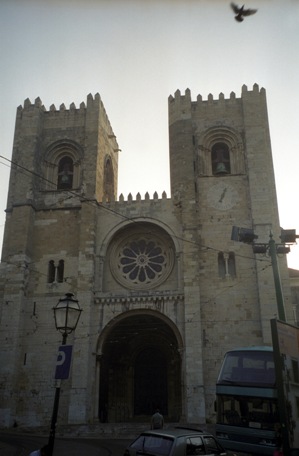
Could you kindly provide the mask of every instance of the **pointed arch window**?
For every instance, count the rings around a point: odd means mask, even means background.
[[[73,182],[74,166],[72,158],[68,156],[63,156],[60,160],[58,164],[58,176],[57,189],[69,189],[73,188]]]
[[[212,171],[213,175],[222,175],[229,174],[231,173],[230,158],[229,148],[228,148],[227,144],[219,142],[213,145],[211,153],[212,165]]]

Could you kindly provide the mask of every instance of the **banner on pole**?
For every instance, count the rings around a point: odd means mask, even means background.
[[[55,375],[55,379],[68,379],[70,370],[72,355],[72,345],[63,345],[59,347],[57,358]]]

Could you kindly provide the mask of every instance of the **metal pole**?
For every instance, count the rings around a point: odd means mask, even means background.
[[[58,383],[56,387],[54,402],[52,416],[51,421],[51,425],[48,443],[49,447],[49,456],[53,455],[54,444],[55,440],[55,435],[57,420],[59,405],[60,394],[61,386],[61,380],[58,380]],[[66,345],[67,334],[65,332],[63,335],[62,345]]]
[[[283,296],[281,283],[279,269],[278,265],[276,249],[276,245],[272,234],[270,234],[269,249],[272,265],[274,280],[276,295],[278,311],[278,316],[280,321],[286,321],[284,305],[284,300]]]
[[[270,319],[271,327],[273,347],[273,351],[275,368],[276,379],[276,383],[278,395],[279,423],[281,427],[281,431],[283,451],[284,456],[289,456],[290,452],[289,434],[288,427],[288,419],[286,407],[286,403],[283,373],[284,371],[284,363],[283,356],[280,352],[279,340],[278,336],[277,321],[276,319]]]
[[[275,359],[276,381],[278,396],[278,406],[282,435],[283,453],[287,456],[289,455],[289,439],[287,425],[287,417],[284,390],[284,382],[283,378],[284,364],[282,357],[280,353],[276,323],[276,320],[271,320],[272,340]],[[278,311],[278,318],[282,321],[286,321],[284,305],[284,301],[279,270],[277,258],[276,245],[272,234],[270,234],[269,249],[272,265],[275,287]]]
[[[58,411],[59,406],[60,390],[60,385],[61,381],[59,379],[59,386],[56,386],[55,396],[51,422],[51,426],[48,444],[49,446],[49,456],[52,456],[54,447],[55,435],[56,426]]]

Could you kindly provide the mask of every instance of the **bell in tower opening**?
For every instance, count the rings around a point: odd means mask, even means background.
[[[57,188],[60,189],[71,189],[73,184],[73,161],[69,156],[68,158],[67,156],[62,158],[59,162],[58,169],[58,179]]]
[[[230,169],[230,160],[229,149],[227,145],[223,143],[216,143],[212,148],[212,171],[213,175],[230,174],[231,170]]]

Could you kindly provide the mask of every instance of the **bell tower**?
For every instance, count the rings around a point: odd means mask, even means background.
[[[192,101],[189,88],[183,96],[179,91],[169,98],[169,130],[171,189],[173,198],[177,206],[181,208],[181,215],[186,231],[189,226],[193,233],[193,238],[201,247],[198,261],[202,264],[200,277],[197,272],[197,281],[201,282],[201,296],[209,281],[203,280],[205,276],[204,272],[212,268],[218,277],[230,280],[241,276],[241,266],[245,268],[245,262],[238,256],[244,253],[250,259],[255,259],[251,246],[244,246],[231,240],[232,225],[253,229],[258,236],[258,242],[268,242],[270,233],[279,241],[280,228],[269,129],[265,89],[255,84],[250,92],[244,84],[240,99],[232,92],[227,100],[221,92],[216,100],[211,93],[205,101],[199,94],[196,101]],[[275,294],[273,294],[270,307],[268,291],[263,293],[263,280],[262,278],[258,290],[261,316],[275,315],[277,311]],[[262,331],[265,343],[270,340],[270,327],[264,327]],[[287,276],[286,259],[280,259],[282,275]],[[247,265],[250,270],[254,267],[259,275],[258,261]],[[269,277],[273,273],[269,267]],[[253,280],[247,284],[253,286]],[[225,282],[220,279],[220,285]]]
[[[2,359],[5,366],[5,380],[11,391],[25,391],[31,380],[30,368],[36,343],[32,338],[23,335],[35,334],[37,325],[42,329],[42,336],[52,348],[57,345],[53,331],[52,311],[53,303],[66,293],[75,291],[78,299],[85,303],[85,314],[80,324],[87,324],[93,296],[92,291],[95,264],[97,227],[102,222],[103,214],[98,215],[100,203],[104,201],[115,201],[117,192],[118,162],[118,145],[100,96],[87,96],[87,103],[81,103],[78,109],[73,102],[67,110],[63,103],[58,109],[53,105],[47,111],[38,97],[33,104],[28,98],[17,110],[8,196],[1,268],[1,293],[6,305],[2,307],[1,323],[10,336],[2,346]],[[8,404],[5,412],[6,420],[10,420],[15,416],[24,417],[27,412],[20,401],[11,402],[8,389],[2,398],[2,403]],[[54,371],[50,357],[37,370]],[[35,379],[35,385],[40,381]]]
[[[246,346],[253,336],[257,345],[271,344],[270,319],[277,315],[277,304],[270,258],[261,258],[253,252],[252,246],[231,240],[233,225],[255,230],[259,242],[268,242],[270,233],[279,241],[280,229],[270,140],[265,91],[255,84],[251,92],[243,85],[240,99],[232,92],[227,100],[221,92],[216,100],[211,93],[205,101],[200,95],[192,102],[189,88],[182,95],[179,90],[169,100],[170,175],[172,196],[184,233],[184,260],[185,311],[189,319],[188,331],[185,337],[197,341],[196,354],[204,360],[205,380],[199,378],[197,383],[214,384],[216,379],[209,374],[212,365],[216,365],[230,345],[229,327],[234,329],[234,346]],[[278,259],[287,312],[287,321],[293,320],[286,255]],[[204,393],[208,404],[213,404],[213,395],[208,393],[208,387]],[[197,322],[192,329],[192,321]]]
[[[117,195],[118,155],[119,148],[100,96],[88,95],[86,104],[82,102],[78,109],[73,102],[67,110],[63,103],[58,110],[53,104],[47,111],[38,97],[33,104],[27,98],[23,106],[18,107],[12,158],[12,165],[7,204],[7,217],[2,259],[5,260],[11,253],[16,251],[16,242],[18,251],[31,256],[34,225],[37,212],[42,211],[60,209],[65,206],[79,207],[86,200],[97,202],[114,201]],[[15,232],[17,226],[22,227],[16,237]]]

